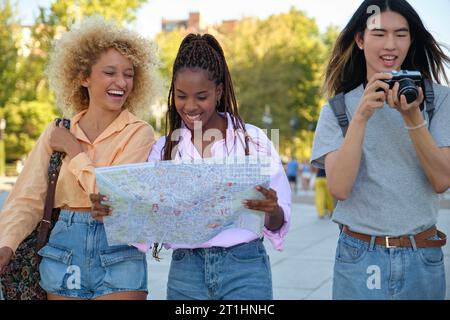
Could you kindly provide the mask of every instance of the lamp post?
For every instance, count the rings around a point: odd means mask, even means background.
[[[6,126],[6,120],[3,118],[1,118],[0,121],[0,176],[5,176],[5,151],[4,138],[3,140],[4,133]]]

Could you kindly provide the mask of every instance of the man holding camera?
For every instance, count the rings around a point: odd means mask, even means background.
[[[365,0],[357,10],[339,37],[327,68],[325,87],[330,96],[337,95],[322,109],[315,135],[312,159],[313,165],[326,169],[329,190],[339,200],[333,215],[333,221],[339,224],[342,230],[337,246],[333,282],[333,299],[444,299],[446,286],[442,246],[446,244],[446,235],[436,229],[439,206],[439,194],[450,188],[450,88],[433,83],[430,91],[431,78],[438,82],[441,75],[445,80],[444,65],[450,61],[425,27],[414,9],[404,0]],[[375,6],[381,11],[376,18],[381,24],[372,28],[367,21],[372,21],[369,9]],[[334,112],[330,106],[340,101],[345,113]]]

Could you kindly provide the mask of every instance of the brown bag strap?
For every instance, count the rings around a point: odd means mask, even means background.
[[[48,240],[49,233],[52,225],[52,217],[55,197],[56,185],[59,175],[59,171],[62,164],[62,160],[65,154],[60,152],[53,152],[50,158],[48,170],[48,188],[46,196],[43,219],[42,218],[38,231],[36,248],[38,250],[45,246]],[[70,120],[66,119],[57,118],[55,121],[58,126],[61,120],[65,128],[70,130]]]

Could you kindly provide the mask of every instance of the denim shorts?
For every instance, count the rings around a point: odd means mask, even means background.
[[[273,298],[270,262],[262,240],[258,239],[248,243],[240,244],[229,248],[215,247],[203,249],[178,249],[173,251],[167,286],[167,300],[272,300]]]
[[[333,283],[333,299],[340,300],[439,300],[445,299],[446,285],[443,250],[439,247],[418,248],[414,246],[402,248],[387,248],[383,246],[368,243],[341,232],[337,245]],[[437,240],[437,235],[428,239]]]
[[[147,291],[147,267],[146,256],[134,247],[126,245],[108,246],[106,235],[103,223],[92,219],[90,213],[76,212],[62,210],[58,220],[50,235],[49,242],[38,253],[42,258],[40,265],[41,287],[49,293],[61,296],[86,299],[93,299],[100,296],[118,292],[133,291]]]

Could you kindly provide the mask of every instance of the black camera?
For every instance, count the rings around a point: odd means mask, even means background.
[[[400,100],[401,95],[405,96],[408,103],[412,103],[414,101],[418,98],[419,94],[417,87],[422,85],[422,76],[420,72],[416,71],[401,70],[399,71],[393,71],[389,72],[392,76],[392,78],[388,80],[382,80],[390,85],[389,86],[391,90],[397,81],[399,83],[398,98]]]

